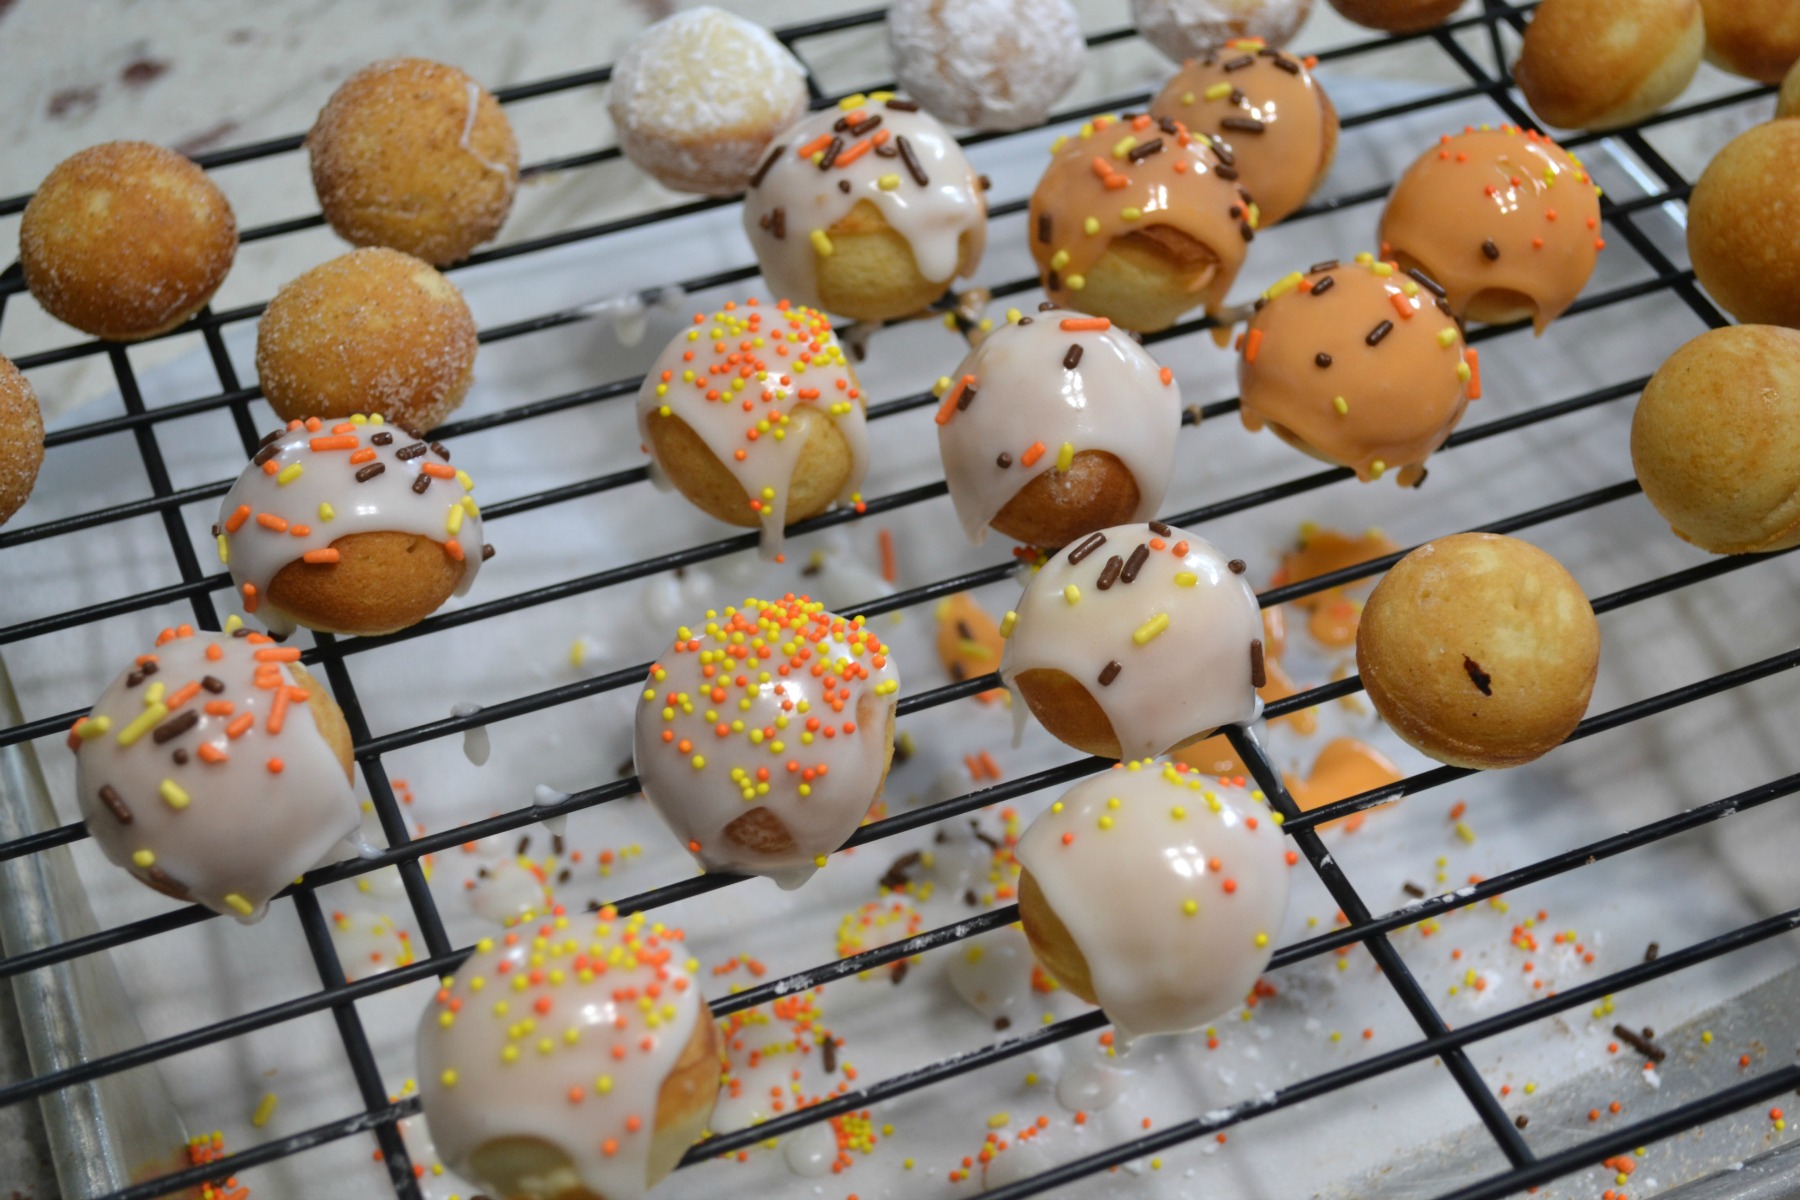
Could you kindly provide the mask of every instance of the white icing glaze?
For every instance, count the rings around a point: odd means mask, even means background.
[[[1261,702],[1252,683],[1252,641],[1260,643],[1263,630],[1255,592],[1214,546],[1196,535],[1164,525],[1165,533],[1135,524],[1104,529],[1059,552],[1041,567],[1021,598],[1000,666],[1001,680],[1016,691],[1016,676],[1037,668],[1063,671],[1085,686],[1109,720],[1127,760],[1149,757],[1226,724],[1248,724],[1260,716]],[[1124,572],[1140,546],[1148,551],[1134,580],[1127,583]],[[1122,667],[1108,685],[1098,680],[1113,661]],[[1100,587],[1102,576],[1117,571],[1116,581]],[[1016,711],[1027,707],[1015,696]]]
[[[992,518],[1035,477],[1059,468],[1061,449],[1111,452],[1132,472],[1141,496],[1135,519],[1149,519],[1161,505],[1173,463],[1181,417],[1180,393],[1173,379],[1128,334],[1099,318],[1053,308],[996,329],[969,353],[950,378],[975,390],[976,398],[965,408],[947,401],[939,414],[938,442],[957,515],[971,542],[980,543]],[[1076,345],[1082,350],[1075,368],[1064,365]],[[1010,456],[1010,467],[997,465],[1002,453]]]
[[[456,594],[465,594],[477,575],[483,557],[482,524],[468,475],[449,464],[447,451],[438,451],[377,415],[359,415],[327,425],[316,418],[294,422],[259,451],[224,498],[220,511],[219,548],[246,609],[278,636],[293,632],[295,618],[266,600],[270,583],[283,567],[310,554],[329,555],[336,539],[365,532],[400,532],[428,538],[465,563]],[[435,476],[424,492],[413,490],[420,476]],[[376,466],[382,469],[360,483],[356,476]]]
[[[1125,1038],[1196,1029],[1242,1001],[1267,965],[1286,910],[1289,883],[1285,838],[1257,793],[1178,769],[1173,764],[1144,761],[1102,772],[1071,789],[1025,831],[1015,852],[1086,960],[1100,1005]]]
[[[908,242],[921,275],[947,285],[954,276],[972,274],[985,246],[987,204],[976,174],[953,137],[928,113],[890,108],[886,93],[846,98],[839,107],[811,113],[783,131],[760,182],[751,184],[743,209],[745,227],[771,291],[803,305],[821,307],[817,278],[818,234],[829,246],[828,230],[863,200],[872,203],[889,225]],[[903,137],[928,182],[921,186],[896,148]],[[861,121],[881,121],[860,135],[834,127],[861,112]],[[836,137],[843,143],[831,167],[821,170],[814,162]],[[772,218],[781,209],[784,235],[777,238]],[[840,180],[852,185],[846,193],[837,186]]]
[[[808,439],[788,436],[784,427],[803,404],[831,419],[851,452],[851,470],[837,501],[854,503],[869,465],[866,401],[827,317],[813,309],[781,303],[772,308],[752,299],[742,306],[732,303],[712,314],[695,313],[693,328],[674,337],[645,377],[636,401],[638,425],[646,447],[653,447],[649,429],[654,421],[673,416],[688,425],[742,488],[762,534],[760,547],[766,558],[781,553],[793,478]]]
[[[743,871],[769,876],[785,889],[799,887],[858,826],[882,787],[890,751],[889,732],[900,680],[885,646],[861,624],[832,614],[814,601],[790,596],[782,601],[745,600],[743,605],[709,613],[696,628],[681,628],[674,643],[652,667],[635,716],[634,759],[644,794],[705,869]]]
[[[1078,77],[1087,51],[1077,14],[1067,0],[964,0],[948,4],[940,0],[897,0],[888,7],[886,27],[900,85],[942,120],[979,129],[1014,130],[1038,124]]]
[[[276,646],[265,634],[233,636],[181,627],[161,635],[156,647],[115,680],[70,735],[77,754],[77,798],[88,828],[108,859],[167,894],[181,895],[248,924],[262,918],[269,898],[324,858],[336,843],[357,834],[362,815],[343,764],[323,735],[307,701],[310,692],[289,667],[300,651]]]
[[[661,925],[647,926],[641,913],[622,920],[606,909],[593,918],[558,917],[534,928],[480,941],[460,970],[441,988],[421,1018],[417,1042],[422,1107],[437,1149],[450,1167],[500,1194],[503,1189],[474,1175],[470,1157],[486,1143],[511,1136],[546,1140],[566,1154],[579,1184],[609,1200],[636,1200],[648,1191],[647,1175],[658,1095],[700,1020],[710,1020],[694,978],[697,966]]]

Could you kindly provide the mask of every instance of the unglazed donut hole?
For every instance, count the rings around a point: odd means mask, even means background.
[[[743,191],[775,135],[807,111],[804,66],[766,29],[718,8],[703,6],[670,15],[645,30],[619,58],[611,78],[608,103],[623,153],[642,170],[673,190],[724,196]]]
[[[257,366],[264,397],[283,420],[346,417],[354,413],[375,412],[407,428],[427,430],[439,424],[460,404],[471,383],[478,343],[475,323],[459,290],[427,262],[395,250],[371,247],[353,251],[313,268],[282,287],[268,305],[258,327]]]
[[[1637,123],[1679,96],[1695,75],[1706,43],[1699,0],[1546,0],[1534,11],[1513,76],[1533,109],[1547,123],[1567,128],[1610,129]]]
[[[963,0],[957,4],[934,0],[896,0],[887,10],[887,33],[899,83],[935,116],[948,123],[986,130],[1015,130],[1040,123],[1079,75],[1086,52],[1077,14],[1067,0]]]
[[[12,517],[25,502],[32,491],[44,455],[44,433],[40,405],[28,380],[10,360],[0,355],[0,526]]]
[[[1440,24],[1461,7],[1465,0],[1329,0],[1333,8],[1348,20],[1367,27],[1393,33],[1409,33],[1422,31]]]
[[[519,172],[518,147],[509,123],[494,96],[456,67],[416,58],[394,58],[372,64],[348,78],[325,104],[307,138],[314,186],[328,222],[341,237],[357,246],[387,246],[440,265],[458,262],[497,234],[511,208]]]
[[[1283,46],[1293,37],[1310,13],[1313,0],[1131,0],[1131,15],[1143,38],[1171,60],[1179,63],[1214,52],[1235,38],[1260,38],[1273,48]]]
[[[25,208],[20,227],[20,261],[29,291],[53,316],[89,334],[117,342],[149,338],[181,325],[208,303],[232,266],[237,246],[236,220],[223,194],[200,167],[177,152],[142,142],[118,141],[90,147],[63,161],[47,176]]]
[[[1742,322],[1800,327],[1800,224],[1791,219],[1800,195],[1794,181],[1793,164],[1800,159],[1800,122],[1785,118],[1753,127],[1722,147],[1705,170],[1690,197],[1687,240],[1694,271],[1701,285],[1727,310]]]
[[[844,217],[825,229],[835,250],[817,262],[817,282],[821,308],[863,321],[891,320],[921,311],[945,293],[951,280],[928,278],[919,267],[910,241],[891,226],[885,216],[869,201],[861,201]],[[980,254],[971,245],[972,234],[964,232],[957,241],[957,260],[968,262]]]
[[[1766,84],[1778,84],[1800,58],[1800,7],[1787,0],[1700,0],[1706,36],[1706,59],[1722,69]]]
[[[1598,668],[1601,635],[1591,607],[1579,585],[1553,557],[1528,543],[1497,535],[1469,532],[1421,545],[1394,566],[1370,594],[1357,633],[1357,661],[1363,684],[1378,713],[1408,744],[1442,763],[1474,769],[1511,767],[1536,759],[1567,739],[1585,714]]]
[[[1646,496],[1680,538],[1716,554],[1731,554],[1781,550],[1800,544],[1800,392],[1800,332],[1771,326],[1741,325],[1709,331],[1681,347],[1663,363],[1644,390],[1634,415],[1631,436],[1632,461]]]

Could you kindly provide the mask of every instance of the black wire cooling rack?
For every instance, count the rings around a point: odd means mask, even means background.
[[[455,971],[469,950],[451,945],[420,864],[424,855],[635,794],[634,778],[424,836],[411,836],[382,761],[391,752],[641,682],[647,663],[374,737],[344,661],[370,648],[667,572],[754,546],[755,533],[700,544],[448,612],[384,639],[318,637],[303,661],[323,670],[345,715],[388,848],[375,857],[321,868],[287,890],[315,961],[321,987],[294,999],[0,1088],[3,1106],[316,1013],[331,1012],[359,1090],[362,1112],[122,1189],[105,1200],[147,1200],[362,1132],[374,1134],[398,1197],[420,1195],[397,1122],[419,1110],[416,1095],[391,1100],[354,1005],[360,998]],[[1415,1063],[1441,1059],[1509,1164],[1506,1171],[1453,1191],[1450,1200],[1507,1196],[1796,1088],[1800,1065],[1767,1069],[1735,1085],[1548,1155],[1535,1155],[1467,1055],[1473,1044],[1764,941],[1800,925],[1797,908],[1451,1030],[1387,937],[1395,931],[1799,792],[1800,775],[1785,776],[1383,915],[1373,913],[1329,855],[1317,831],[1325,823],[1467,775],[1443,766],[1303,814],[1257,739],[1237,730],[1231,740],[1348,923],[1279,949],[1270,970],[1361,943],[1418,1026],[1418,1040],[1280,1088],[1271,1094],[1127,1140],[989,1193],[998,1200],[1051,1193],[1072,1182]],[[24,371],[91,355],[108,356],[125,412],[50,433],[48,449],[123,431],[134,436],[152,491],[144,498],[0,533],[0,550],[150,514],[160,515],[181,582],[0,628],[0,647],[176,601],[191,605],[195,625],[217,630],[227,574],[203,570],[181,511],[224,495],[231,481],[174,489],[158,440],[165,424],[194,414],[228,411],[248,455],[258,442],[249,403],[261,394],[240,381],[221,338],[224,327],[258,318],[262,304],[202,314],[170,335],[200,333],[209,349],[220,391],[183,402],[146,407],[124,346],[88,341],[17,359]],[[1753,87],[1669,110],[1616,136],[1651,171],[1661,189],[1622,203],[1602,200],[1607,227],[1650,271],[1649,279],[1582,297],[1573,313],[1667,293],[1712,328],[1727,320],[1639,226],[1647,212],[1687,197],[1691,184],[1643,136],[1644,127],[1761,100],[1772,89]],[[1523,125],[1533,124],[1511,95],[1502,28],[1521,29],[1532,5],[1485,0],[1484,12],[1408,38],[1370,38],[1320,54],[1328,62],[1373,53],[1401,39],[1433,45],[1467,82],[1391,106],[1343,115],[1346,129],[1482,97]],[[409,966],[346,983],[315,889],[389,865],[397,867],[425,953]],[[933,1062],[696,1146],[685,1163],[734,1152],[832,1116],[855,1111],[1106,1025],[1097,1010],[942,1061]],[[713,1000],[719,1016],[1013,923],[1018,909],[1010,904],[917,936]],[[859,846],[1076,780],[1108,765],[1086,758],[869,823],[848,842]],[[1586,718],[1574,736],[1582,739],[1800,666],[1799,648]],[[0,959],[3,979],[213,918],[196,905]],[[628,377],[442,426],[451,439],[633,395],[641,380]],[[735,203],[708,199],[505,245],[473,255],[464,266],[521,256]],[[1552,401],[1458,431],[1453,448],[1637,394],[1647,376]],[[1338,482],[1350,472],[1333,468],[1163,518],[1190,527]],[[641,466],[484,506],[491,522],[645,481]],[[1714,560],[1595,598],[1602,613],[1756,565],[1757,556]],[[1482,525],[1491,532],[1516,532],[1636,494],[1629,479]],[[905,609],[1009,576],[1009,560],[895,594],[855,610],[867,615]],[[796,533],[874,517],[945,494],[942,481],[868,499],[862,513],[838,510],[794,526]],[[1396,554],[1260,595],[1267,607],[1380,573],[1400,557]],[[621,910],[650,909],[736,883],[737,877],[703,875],[617,900]],[[884,20],[880,9],[775,31],[804,62],[809,41]],[[497,91],[502,104],[608,82],[608,66]],[[974,695],[997,685],[991,674],[904,696],[901,715]],[[198,156],[207,169],[299,151],[303,138],[291,136]],[[78,823],[0,843],[0,862],[86,838]],[[40,716],[0,731],[0,747],[63,734],[79,711]],[[480,331],[484,344],[522,337],[585,318],[573,310]],[[1268,705],[1274,718],[1359,690],[1353,676]],[[1387,185],[1324,199],[1289,218],[1290,223],[1383,199]],[[527,166],[529,174],[579,169],[619,157],[614,147]],[[324,224],[318,214],[243,230],[244,243],[287,235]],[[875,422],[936,402],[924,392],[870,405]],[[680,281],[688,292],[754,279],[754,267]],[[1055,115],[1057,123],[1147,102],[1147,92]],[[1145,338],[1150,342],[1201,335],[1211,323],[1200,319]],[[0,277],[0,304],[25,289],[17,267]],[[1190,410],[1188,422],[1237,410],[1236,398]],[[1034,291],[1038,280],[1026,277],[991,289],[998,298]],[[1088,37],[1095,46],[1135,37],[1123,27]],[[29,196],[0,199],[0,216],[20,213]],[[1515,332],[1512,328],[1476,328],[1473,344]],[[993,205],[995,218],[1024,211],[1018,200]],[[834,101],[808,76],[816,107]],[[1490,52],[1486,64],[1467,48],[1466,38]],[[1009,135],[976,134],[965,145]]]

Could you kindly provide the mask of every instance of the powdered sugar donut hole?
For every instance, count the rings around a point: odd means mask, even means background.
[[[985,130],[1015,130],[1038,124],[1078,77],[1087,51],[1076,12],[1066,0],[894,0],[887,16],[888,37],[899,84],[930,112],[944,122]]]
[[[705,6],[676,13],[646,29],[618,60],[613,72],[608,102],[623,153],[640,168],[673,190],[728,196],[743,191],[774,136],[806,111],[805,67],[766,29],[722,10]]]
[[[1240,38],[1261,38],[1271,48],[1278,48],[1290,41],[1311,12],[1312,0],[1131,0],[1132,17],[1144,38],[1170,59],[1180,63],[1218,50],[1228,41]]]

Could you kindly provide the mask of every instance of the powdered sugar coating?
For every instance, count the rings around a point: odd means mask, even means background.
[[[1077,14],[1067,0],[897,0],[888,9],[887,32],[899,83],[934,115],[949,123],[987,130],[1014,130],[1038,124],[1079,75],[1086,52]]]
[[[1216,51],[1233,38],[1255,37],[1263,39],[1271,47],[1282,47],[1294,36],[1311,11],[1312,0],[1132,0],[1130,12],[1143,37],[1170,59],[1179,63]]]
[[[650,27],[619,58],[612,75],[608,104],[624,154],[646,172],[675,190],[728,196],[744,189],[774,135],[806,111],[805,67],[766,29],[718,8],[703,6],[674,14]]]

